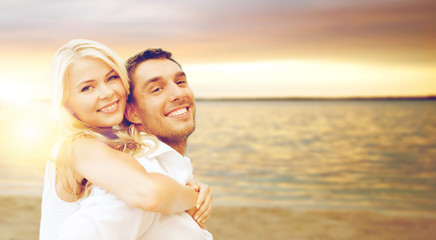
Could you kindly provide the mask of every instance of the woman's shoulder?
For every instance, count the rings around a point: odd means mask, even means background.
[[[87,161],[87,159],[94,157],[102,156],[108,154],[112,154],[115,150],[100,140],[94,137],[88,136],[81,136],[76,138],[72,141],[71,158],[72,162],[74,163],[78,161]]]
[[[75,138],[72,141],[74,148],[74,150],[83,150],[88,151],[92,150],[93,151],[101,149],[113,149],[105,143],[103,141],[92,136],[83,135]]]

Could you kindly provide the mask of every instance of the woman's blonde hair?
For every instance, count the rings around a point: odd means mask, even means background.
[[[85,179],[80,182],[77,178],[71,163],[71,155],[74,145],[74,140],[81,136],[89,137],[93,137],[107,144],[117,150],[127,152],[133,155],[138,154],[144,150],[153,148],[153,146],[145,146],[138,131],[133,124],[129,126],[125,125],[116,132],[117,138],[105,136],[99,128],[82,122],[70,113],[65,106],[68,96],[68,91],[69,71],[73,62],[82,58],[88,58],[102,60],[118,74],[128,95],[129,93],[129,79],[123,62],[114,51],[99,42],[83,39],[74,39],[59,48],[54,57],[52,63],[52,72],[51,76],[52,90],[52,111],[60,139],[54,148],[50,158],[56,164],[56,175],[62,183],[66,190],[76,196],[85,196],[90,188],[90,183]],[[71,183],[66,180],[66,175],[73,176],[75,182]],[[76,186],[81,186],[78,190]]]

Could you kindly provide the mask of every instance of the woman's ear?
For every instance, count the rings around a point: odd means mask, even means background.
[[[128,120],[133,123],[136,124],[140,124],[142,123],[140,118],[139,117],[135,108],[135,107],[128,103],[126,107],[125,114],[124,114],[127,119]]]

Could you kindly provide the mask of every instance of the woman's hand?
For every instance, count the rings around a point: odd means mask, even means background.
[[[210,188],[207,184],[201,183],[196,180],[192,179],[186,185],[194,187],[195,190],[199,192],[199,194],[197,200],[196,207],[186,211],[188,212],[199,225],[200,227],[205,228],[206,228],[206,222],[210,216],[212,212],[213,204],[213,196],[212,192]]]

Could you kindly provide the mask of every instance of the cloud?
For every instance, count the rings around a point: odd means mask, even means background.
[[[434,65],[436,61],[436,25],[436,3],[428,0],[385,0],[349,1],[345,0],[313,1],[283,0],[199,1],[195,0],[177,1],[164,0],[158,1],[121,0],[93,1],[78,0],[64,1],[43,0],[37,1],[0,1],[0,72],[4,75],[1,82],[47,82],[50,60],[57,48],[73,38],[86,38],[99,41],[111,47],[125,59],[135,53],[147,47],[162,47],[173,52],[176,58],[186,66],[198,66],[198,86],[205,95],[211,94],[208,89],[219,90],[219,87],[208,88],[202,80],[206,76],[210,77],[217,76],[212,82],[224,87],[222,79],[230,80],[230,89],[246,89],[243,81],[257,79],[246,94],[261,95],[267,92],[284,95],[315,94],[322,95],[323,92],[308,92],[312,86],[318,86],[321,91],[328,89],[329,94],[340,94],[333,83],[344,86],[344,82],[353,85],[350,81],[362,78],[359,87],[343,88],[344,95],[361,91],[367,85],[368,94],[379,89],[397,94],[410,93],[420,94],[434,91]],[[235,66],[239,72],[224,75],[226,66]],[[350,64],[362,67],[343,73],[343,66]],[[263,69],[256,62],[263,64],[267,62],[274,63],[274,67]],[[200,69],[209,64],[219,66],[207,72]],[[305,68],[294,64],[282,65],[292,62],[307,63]],[[245,64],[256,68],[252,71],[241,69]],[[225,88],[213,95],[228,94]],[[336,66],[323,71],[323,66]],[[407,74],[401,73],[399,69],[407,69]],[[305,85],[297,88],[303,78]],[[394,90],[393,85],[405,87]],[[333,86],[325,88],[320,86]]]
[[[0,2],[0,32],[3,37],[0,44],[7,47],[18,43],[25,46],[37,43],[41,49],[53,49],[73,38],[83,37],[98,40],[124,52],[135,52],[147,46],[160,46],[172,49],[189,61],[241,61],[265,59],[320,58],[325,59],[375,61],[385,62],[414,60],[423,63],[436,61],[436,27],[431,23],[436,22],[436,4],[429,0],[407,1],[377,1],[353,2],[341,0],[325,1],[291,1],[279,0],[267,1],[263,0],[249,1],[173,1],[165,0],[156,2],[140,1],[58,1],[44,0],[35,5],[32,1]]]

